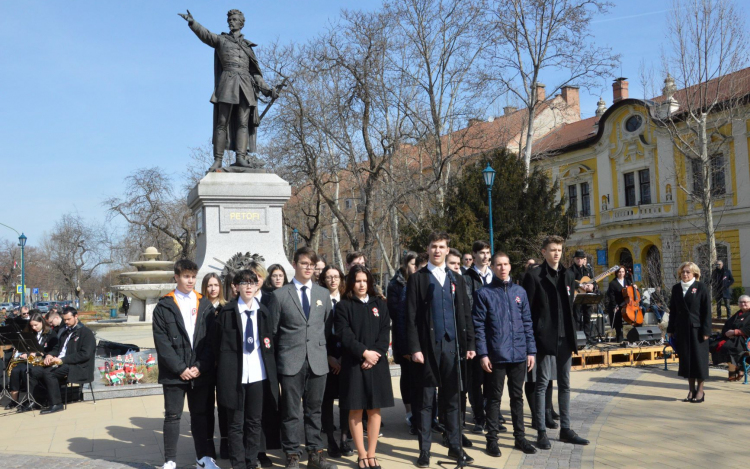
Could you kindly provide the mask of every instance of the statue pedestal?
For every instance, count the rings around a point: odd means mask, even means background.
[[[282,208],[291,195],[291,185],[276,175],[267,173],[222,173],[214,172],[206,175],[189,193],[187,202],[194,216],[196,224],[196,262],[199,267],[196,287],[199,291],[203,277],[210,272],[221,273],[224,267],[218,260],[225,262],[238,252],[258,253],[264,257],[266,266],[277,263],[284,267],[290,279],[294,272],[284,252]]]

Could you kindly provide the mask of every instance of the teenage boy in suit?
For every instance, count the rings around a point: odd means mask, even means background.
[[[209,456],[207,422],[208,395],[215,377],[214,356],[211,341],[215,311],[212,303],[194,290],[198,266],[190,260],[183,259],[176,262],[174,266],[176,289],[160,299],[153,313],[153,333],[159,368],[158,382],[163,385],[165,415],[163,428],[165,461],[162,469],[175,469],[181,418],[186,395],[191,419],[191,428],[197,460],[196,467],[202,469],[219,469],[214,460]]]
[[[287,456],[287,468],[294,469],[299,468],[300,427],[303,423],[300,405],[302,399],[304,410],[304,427],[308,460],[307,467],[317,469],[336,469],[337,466],[327,461],[323,451],[321,412],[327,374],[329,370],[326,347],[325,324],[331,313],[332,306],[329,291],[313,282],[314,268],[318,259],[316,254],[310,247],[302,247],[295,252],[293,257],[294,277],[290,283],[274,291],[274,299],[270,305],[276,349],[277,371],[281,388],[281,418],[282,448]]]
[[[220,405],[228,410],[228,436],[230,460],[233,468],[256,468],[261,441],[261,420],[265,406],[276,408],[279,395],[271,315],[266,305],[256,300],[256,294],[259,287],[258,276],[251,270],[243,270],[233,277],[233,283],[239,291],[239,297],[223,306],[216,320],[214,345],[217,362],[217,399]]]
[[[420,452],[417,467],[429,467],[430,461],[432,411],[435,398],[434,388],[438,388],[441,403],[445,410],[445,425],[449,449],[448,456],[462,461],[464,465],[474,461],[463,451],[459,435],[460,415],[459,394],[461,390],[458,381],[458,361],[456,355],[456,341],[458,341],[461,358],[471,359],[475,356],[474,333],[469,302],[463,277],[446,268],[445,260],[449,250],[449,236],[444,233],[432,233],[429,237],[429,261],[427,265],[410,276],[407,285],[407,338],[409,350],[414,367],[417,428]]]

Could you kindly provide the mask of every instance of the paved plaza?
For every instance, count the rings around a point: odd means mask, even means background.
[[[572,420],[575,431],[593,441],[589,447],[576,447],[558,442],[556,430],[550,431],[552,450],[527,456],[512,448],[513,438],[509,432],[500,438],[502,458],[491,458],[484,453],[484,438],[480,435],[468,434],[475,447],[468,450],[479,465],[492,468],[665,468],[710,467],[720,461],[722,467],[739,467],[745,464],[750,455],[743,442],[750,438],[750,427],[746,423],[750,386],[727,382],[725,370],[711,369],[712,380],[707,382],[705,404],[692,404],[680,402],[686,393],[686,382],[676,376],[676,365],[666,372],[661,367],[625,368],[572,372]],[[0,447],[3,468],[151,468],[163,462],[162,420],[163,404],[161,395],[74,403],[63,412],[46,416],[8,412],[0,414]],[[417,455],[416,439],[408,433],[399,399],[397,406],[384,412],[384,435],[379,444],[382,466],[389,469],[412,467]],[[178,451],[178,467],[194,467],[194,454],[189,434],[189,417],[186,409]],[[432,467],[448,451],[438,443],[433,445]],[[355,467],[355,456],[339,460],[339,467]],[[274,451],[271,455],[277,465],[281,464],[280,453]],[[398,393],[398,378],[393,378],[393,392]],[[230,468],[227,460],[219,460],[221,468]],[[507,403],[504,399],[503,411],[508,418]],[[536,435],[528,429],[530,439]]]

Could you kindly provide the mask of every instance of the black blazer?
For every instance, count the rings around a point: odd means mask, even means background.
[[[60,354],[69,334],[70,336],[67,346],[65,355],[62,359],[63,363],[69,365],[69,369],[67,382],[72,383],[88,383],[93,381],[94,377],[94,370],[96,342],[94,334],[91,330],[79,322],[72,331],[64,330],[59,340],[49,354],[56,357]]]
[[[552,313],[545,288],[545,284],[551,283],[547,277],[548,264],[544,261],[540,267],[528,270],[524,276],[522,284],[527,293],[532,319],[535,340],[538,354],[543,355],[557,355],[558,328],[557,312]],[[577,354],[575,327],[572,313],[575,288],[576,288],[575,276],[572,270],[561,266],[558,275],[563,275],[563,283],[557,287],[563,302],[567,296],[569,308],[563,310],[563,318],[565,330],[565,337],[568,343],[570,350]]]
[[[433,345],[435,341],[431,310],[430,280],[432,273],[425,266],[409,277],[407,285],[407,301],[406,324],[408,348],[408,353],[422,352],[425,360],[424,366],[418,365],[423,370],[418,370],[417,378],[421,386],[440,386],[440,376],[437,365],[437,359]],[[456,314],[457,336],[461,355],[465,357],[465,351],[476,351],[473,323],[471,317],[471,309],[463,277],[451,271],[447,275],[455,285],[454,308]]]
[[[667,333],[679,333],[688,330],[689,325],[698,329],[699,338],[711,335],[712,331],[711,305],[709,297],[709,287],[705,284],[696,280],[688,290],[683,298],[681,283],[678,282],[672,289],[670,301],[670,312]]]
[[[52,329],[47,333],[42,335],[40,343],[43,346],[45,354],[49,354],[56,346],[59,341],[57,333]]]
[[[609,283],[606,295],[607,303],[607,312],[613,312],[615,307],[623,304],[625,300],[622,291],[624,288],[631,285],[631,282],[626,277],[624,280],[625,287],[622,286],[616,278]]]
[[[232,409],[242,409],[241,386],[243,355],[243,331],[237,298],[224,305],[218,315],[214,329],[214,352],[217,359],[217,371],[216,378],[217,400],[219,405]],[[260,343],[259,350],[262,356],[268,382],[274,402],[278,405],[279,392],[272,327],[273,323],[270,319],[271,310],[263,303],[263,298],[271,296],[264,294],[261,298],[261,302],[256,317],[258,321],[258,339]]]

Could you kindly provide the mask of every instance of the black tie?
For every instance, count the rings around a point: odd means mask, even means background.
[[[302,303],[303,311],[304,313],[306,318],[309,319],[310,311],[310,303],[306,293],[306,291],[308,287],[307,286],[303,286],[301,287],[302,297]]]
[[[338,301],[336,299],[332,299],[332,304],[334,310],[335,308],[335,307]]]
[[[244,312],[247,316],[247,321],[245,331],[245,340],[244,349],[246,353],[252,354],[255,349],[255,338],[254,334],[253,321],[251,311],[247,310]]]

